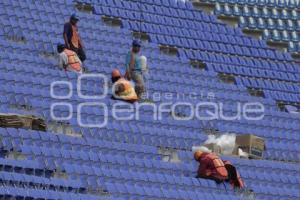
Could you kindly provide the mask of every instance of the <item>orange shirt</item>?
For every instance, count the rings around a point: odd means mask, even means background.
[[[74,25],[72,25],[72,36],[71,41],[73,46],[77,48],[79,48],[79,36],[77,27]]]

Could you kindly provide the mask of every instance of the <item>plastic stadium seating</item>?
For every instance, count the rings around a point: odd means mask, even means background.
[[[50,86],[53,81],[68,81],[73,85],[72,96],[66,101],[72,105],[72,118],[66,121],[74,131],[82,133],[82,137],[76,137],[52,131],[45,132],[1,127],[0,190],[0,199],[182,199],[248,199],[237,191],[232,190],[228,183],[218,185],[213,181],[194,178],[197,166],[193,159],[191,147],[203,143],[207,138],[206,130],[216,130],[222,133],[230,132],[238,134],[251,133],[265,138],[267,149],[262,160],[249,160],[223,156],[236,165],[245,181],[248,189],[252,189],[258,199],[300,199],[300,170],[299,166],[300,154],[300,115],[283,112],[278,108],[277,102],[300,103],[300,73],[299,62],[293,60],[289,53],[281,53],[269,48],[264,42],[245,36],[239,28],[232,28],[221,23],[215,17],[194,9],[191,3],[177,0],[143,0],[137,1],[121,0],[81,0],[76,2],[91,4],[94,9],[92,13],[79,12],[75,7],[76,1],[68,0],[34,1],[0,0],[0,67],[0,113],[11,113],[32,114],[43,117],[50,125],[52,121],[50,110],[51,104],[63,101],[50,96]],[[81,116],[84,123],[100,121],[107,117],[108,123],[104,128],[84,128],[77,124],[78,104],[88,102],[77,95],[77,75],[59,70],[55,55],[56,44],[62,41],[62,33],[63,25],[74,11],[80,16],[79,29],[87,50],[87,58],[85,65],[89,73],[102,73],[109,77],[112,69],[119,68],[124,72],[124,60],[133,38],[132,31],[141,31],[149,35],[151,41],[142,43],[143,54],[147,56],[150,72],[147,88],[151,96],[157,93],[187,94],[196,93],[199,98],[201,91],[216,94],[212,101],[224,103],[224,115],[232,116],[237,111],[236,102],[261,102],[265,108],[265,117],[259,121],[248,121],[243,119],[234,121],[221,120],[201,121],[194,119],[187,121],[177,121],[165,112],[162,120],[153,120],[151,109],[145,107],[141,108],[140,120],[125,121],[116,121],[110,112],[106,117],[104,112],[91,107],[82,108]],[[299,45],[298,27],[299,19],[295,1],[280,1],[277,5],[272,1],[243,1],[210,1],[218,3],[215,12],[219,14],[240,16],[240,27],[252,27],[264,30],[264,37],[279,40],[289,41],[291,51],[298,51]],[[176,148],[181,162],[173,163],[163,161],[157,147]],[[90,80],[82,83],[81,90],[83,94],[97,94],[104,91],[96,80]],[[104,16],[118,18],[123,22],[119,28],[108,26],[100,19]],[[159,45],[177,47],[178,56],[171,56],[161,53]],[[230,74],[235,76],[235,84],[225,84],[219,80],[218,74]],[[67,106],[57,106],[54,111],[55,116],[64,117],[70,114]],[[205,70],[194,69],[189,62],[197,59],[207,65]],[[249,96],[248,88],[264,90],[264,98]],[[55,95],[62,96],[70,91],[62,84],[55,87]],[[101,100],[110,110],[116,102],[109,97]],[[153,101],[155,105],[171,101],[163,97]],[[23,155],[22,159],[6,157],[10,153]],[[188,115],[190,109],[182,108],[179,112]],[[67,177],[54,177],[58,173],[62,173]],[[196,104],[197,100],[189,100],[190,104]],[[25,105],[30,109],[21,109]],[[180,101],[182,97],[173,101]]]
[[[217,0],[205,0],[202,2],[216,3],[216,6],[214,12],[217,15],[230,16],[240,17],[239,26],[242,28],[265,31],[263,30],[277,30],[267,38],[264,34],[263,39],[273,41],[282,42],[286,42],[291,41],[288,44],[288,52],[300,52],[299,41],[299,26],[300,13],[299,12],[299,2],[294,0],[264,1],[235,1],[227,0],[229,1]],[[285,34],[285,37],[280,37],[281,34]]]

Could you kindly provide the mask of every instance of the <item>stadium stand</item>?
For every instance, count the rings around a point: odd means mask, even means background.
[[[293,0],[289,1],[284,0],[274,1],[241,1],[205,0],[201,2],[204,2],[216,4],[215,6],[214,13],[219,16],[224,17],[235,17],[238,19],[240,28],[249,29],[253,31],[256,31],[261,33],[263,39],[268,41],[286,43],[289,52],[300,52],[299,34],[300,26],[299,20],[300,18],[298,2]]]
[[[300,90],[299,85],[300,75],[299,62],[293,59],[289,53],[283,53],[268,47],[264,41],[254,39],[243,34],[240,28],[232,28],[217,20],[215,16],[206,14],[194,8],[191,2],[185,2],[177,0],[142,0],[138,1],[122,0],[83,0],[79,1],[65,0],[42,0],[38,1],[24,0],[0,0],[0,74],[0,112],[7,113],[32,114],[45,120],[49,126],[47,131],[1,128],[0,191],[0,198],[5,199],[183,199],[300,199],[300,172],[299,163],[300,157],[299,116]],[[201,121],[194,119],[187,121],[174,120],[169,113],[164,113],[163,120],[153,120],[151,110],[144,106],[140,110],[140,120],[125,121],[116,121],[110,112],[106,113],[101,109],[90,107],[84,107],[78,112],[78,105],[88,102],[77,94],[77,73],[66,73],[58,69],[55,49],[57,44],[62,42],[63,25],[75,11],[80,18],[79,26],[81,35],[85,43],[87,59],[84,63],[88,73],[100,73],[109,76],[113,68],[124,66],[125,57],[133,38],[133,33],[147,36],[143,44],[143,54],[147,56],[150,69],[150,78],[147,87],[151,97],[157,93],[187,94],[194,93],[200,98],[202,92],[216,94],[212,101],[224,103],[224,115],[234,115],[237,111],[236,102],[246,103],[251,101],[260,102],[265,106],[265,117],[259,121],[238,120],[234,121],[219,120]],[[232,190],[229,184],[217,184],[212,180],[195,179],[197,164],[193,161],[192,146],[201,144],[206,140],[209,132],[244,134],[251,133],[266,139],[267,147],[263,160],[250,160],[227,156],[221,158],[230,160],[238,169],[248,188],[253,190],[254,197]],[[91,79],[82,82],[80,89],[84,95],[98,94],[104,90],[100,81]],[[164,162],[157,147],[165,147],[176,150],[181,161],[177,163]],[[288,26],[284,20],[296,22],[297,17],[293,11],[281,15],[283,17],[262,22],[271,25],[274,20]],[[107,119],[108,125],[102,128],[86,128],[78,125],[77,117],[80,113],[83,123],[96,123]],[[53,87],[56,98],[50,95],[50,85],[56,81],[67,81],[73,86],[58,84]],[[100,101],[110,110],[116,102],[108,96]],[[250,21],[251,14],[245,14],[239,9],[241,20]],[[291,30],[282,27],[282,31],[291,31],[288,41],[297,44]],[[163,97],[154,101],[155,105],[171,101]],[[230,77],[232,84],[224,83],[219,77]],[[179,111],[182,115],[189,115],[189,109],[184,108]],[[82,12],[81,5],[91,8],[92,12]],[[292,106],[297,114],[289,113],[287,106]],[[238,1],[230,1],[230,12]],[[58,103],[51,115],[50,108],[54,103]],[[53,115],[62,119],[58,122],[53,121]],[[199,99],[193,100],[188,99],[189,103],[196,104]],[[295,5],[288,5],[288,9],[294,10]],[[183,100],[182,96],[172,102]],[[207,95],[201,98],[207,100]],[[290,51],[294,50],[290,44]]]

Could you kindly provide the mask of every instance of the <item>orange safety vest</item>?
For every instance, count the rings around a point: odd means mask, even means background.
[[[116,82],[114,83],[113,88],[113,94],[115,98],[127,101],[138,100],[137,94],[136,93],[130,82],[123,78],[121,78]],[[124,90],[121,94],[117,95],[116,96],[114,89],[115,91],[115,87],[119,84],[123,84],[125,87],[125,92]]]
[[[64,54],[65,52],[68,58],[68,65],[73,69],[77,71],[80,71],[81,69],[80,61],[76,53],[73,51],[66,49],[64,50]]]
[[[223,162],[217,155],[211,153],[206,155],[213,163],[215,169],[218,175],[224,178],[227,178],[228,177],[228,173]]]
[[[75,25],[71,25],[72,27],[72,36],[71,41],[73,45],[75,48],[79,48],[79,36],[77,27]]]

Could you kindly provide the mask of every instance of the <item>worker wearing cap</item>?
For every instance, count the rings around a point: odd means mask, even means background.
[[[198,170],[197,178],[202,178],[215,180],[218,184],[224,181],[229,181],[230,183],[233,187],[242,188],[244,187],[244,183],[235,167],[228,161],[224,161],[219,158],[216,154],[212,153],[207,153],[197,150],[194,154],[194,159],[200,163]]]
[[[139,53],[140,53],[141,44],[136,40],[135,39],[132,43],[132,47],[131,51],[127,54],[126,61],[126,71],[125,78],[128,78],[126,79],[130,80],[132,79],[135,83],[135,91],[140,99],[145,90],[144,85],[144,81],[143,77],[142,70],[141,62]]]
[[[75,52],[66,48],[64,44],[58,44],[57,47],[57,51],[59,55],[59,66],[64,69],[69,71],[73,71],[78,73],[82,73],[82,64],[80,60]]]
[[[78,31],[77,22],[79,21],[79,17],[75,14],[72,14],[69,22],[65,23],[64,28],[63,36],[65,43],[66,48],[75,52],[83,63],[86,58],[86,57],[85,53],[83,49],[84,47]]]
[[[111,79],[113,84],[112,89],[113,98],[116,99],[122,100],[133,103],[134,102],[137,100],[138,100],[137,94],[136,94],[135,90],[129,81],[123,78],[122,77],[119,71],[120,70],[115,69],[112,71],[112,75]]]

